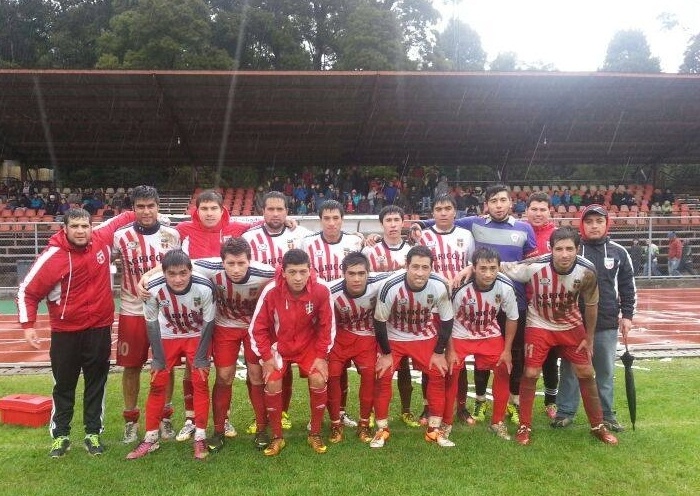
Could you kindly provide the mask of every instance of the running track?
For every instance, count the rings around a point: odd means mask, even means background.
[[[642,289],[638,290],[639,300],[637,306],[637,312],[629,338],[630,350],[691,349],[700,351],[700,288],[673,288],[671,289]],[[37,324],[37,329],[41,344],[41,350],[35,350],[26,343],[15,315],[0,315],[0,366],[42,365],[49,362],[48,350],[50,341],[47,315],[41,315]],[[113,356],[116,343],[116,321],[112,333]]]

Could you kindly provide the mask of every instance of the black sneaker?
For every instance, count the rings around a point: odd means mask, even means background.
[[[270,440],[269,436],[266,431],[262,431],[255,434],[254,441],[253,441],[256,448],[261,450],[266,448],[270,445]]]
[[[220,451],[224,445],[224,434],[222,433],[215,432],[211,438],[207,439],[207,447],[208,451],[212,452],[212,453]]]
[[[614,432],[624,432],[625,429],[623,425],[618,422],[617,419],[605,419],[603,422],[604,425],[609,431]]]
[[[60,436],[54,439],[49,456],[53,458],[59,458],[65,455],[67,451],[69,451],[71,446],[70,439],[66,436]]]
[[[103,454],[105,449],[100,439],[99,435],[95,434],[90,434],[85,436],[84,443],[85,447],[89,454],[96,456]]]

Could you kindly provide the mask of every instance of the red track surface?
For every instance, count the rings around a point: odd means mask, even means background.
[[[636,315],[629,341],[630,349],[641,349],[672,345],[695,346],[700,347],[700,288],[679,288],[675,289],[640,289]],[[42,348],[36,351],[25,342],[22,330],[13,315],[0,315],[0,364],[49,362],[48,352],[50,341],[47,315],[40,316],[37,326]],[[116,343],[116,321],[112,334],[113,357]]]

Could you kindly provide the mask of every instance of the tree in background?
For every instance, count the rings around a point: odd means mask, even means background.
[[[442,34],[437,32],[431,69],[445,71],[483,71],[486,61],[486,52],[482,49],[481,39],[477,32],[467,24],[455,18],[451,18]]]
[[[0,0],[0,18],[2,22],[0,26],[0,68],[45,68],[50,66],[49,62],[51,27],[56,15],[56,11],[54,5],[42,0]]]
[[[700,74],[700,33],[699,33],[692,37],[684,54],[683,64],[679,68],[679,73],[690,74]]]
[[[134,7],[117,15],[110,20],[109,27],[98,39],[99,54],[97,68],[152,69],[231,69],[233,61],[224,50],[213,46],[209,10],[206,4],[201,0],[139,0]]]
[[[600,71],[605,72],[646,73],[661,73],[660,61],[658,57],[652,57],[649,46],[644,33],[638,30],[623,30],[616,33],[608,46],[606,57],[603,67]]]
[[[497,55],[495,59],[490,63],[489,70],[495,72],[512,72],[518,70],[520,63],[517,56],[516,52],[502,52]]]

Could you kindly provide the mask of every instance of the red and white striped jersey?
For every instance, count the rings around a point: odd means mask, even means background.
[[[285,226],[280,233],[274,234],[269,233],[265,225],[260,225],[245,232],[242,236],[248,243],[251,247],[251,260],[255,261],[275,267],[282,262],[283,255],[289,250],[295,248],[300,248],[301,239],[312,233],[304,227],[299,226],[292,231]]]
[[[406,241],[401,241],[401,243],[395,246],[389,245],[383,240],[371,247],[365,247],[361,252],[366,255],[370,263],[370,270],[375,271],[393,271],[404,268],[406,263],[406,255],[411,247]]]
[[[137,285],[143,274],[159,265],[163,255],[170,250],[180,247],[180,238],[178,233],[175,229],[157,224],[150,228],[145,228],[135,223],[132,223],[119,229],[115,232],[113,244],[113,251],[119,251],[122,262],[122,277],[120,314],[134,316],[143,315],[143,302],[137,295]]]
[[[336,329],[347,331],[362,336],[374,336],[374,326],[373,321],[378,292],[386,280],[391,274],[384,271],[384,273],[369,273],[366,290],[361,296],[353,297],[347,293],[344,279],[335,280],[328,283],[334,303]]]
[[[439,232],[433,226],[423,231],[421,237],[417,244],[425,245],[432,250],[434,258],[433,265],[433,271],[449,279],[455,278],[459,271],[468,265],[475,248],[474,238],[471,232],[467,229],[457,226],[446,232]]]
[[[209,278],[214,285],[217,311],[216,312],[215,323],[220,326],[234,328],[248,328],[258,300],[264,286],[269,282],[274,279],[275,269],[269,265],[251,261],[248,271],[244,279],[238,283],[233,282],[226,274],[222,260],[213,258],[193,261],[193,265],[197,271]]]
[[[529,283],[533,291],[528,307],[527,318],[527,326],[554,331],[568,330],[583,325],[583,321],[579,305],[579,293],[585,295],[585,305],[597,305],[599,297],[598,293],[596,273],[594,265],[583,257],[577,256],[573,267],[565,274],[560,274],[555,271],[552,262],[552,254],[536,258],[536,262],[528,263],[510,262],[501,264],[501,270],[512,279],[525,283]]]
[[[152,297],[143,304],[145,318],[147,322],[158,321],[161,335],[161,339],[173,339],[199,337],[206,322],[211,322],[215,319],[216,309],[213,284],[204,276],[193,271],[191,284],[188,290],[183,294],[178,294],[168,289],[164,276],[160,275],[148,282],[147,288]]]
[[[396,273],[386,280],[379,293],[375,311],[375,320],[386,323],[388,339],[398,341],[411,341],[426,340],[438,335],[433,318],[433,309],[437,312],[441,321],[453,319],[454,315],[447,281],[442,277],[436,274],[431,274],[424,288],[419,291],[414,291],[409,288],[406,282],[406,271],[402,270]]]
[[[363,239],[360,235],[342,232],[339,240],[334,243],[327,242],[324,238],[322,232],[317,232],[302,239],[301,248],[309,254],[311,266],[316,269],[319,278],[328,281],[341,278],[343,277],[342,262],[346,255],[354,251],[361,251],[363,246]]]
[[[452,338],[465,339],[483,339],[502,336],[497,319],[498,311],[503,310],[508,320],[517,320],[519,315],[516,296],[512,281],[503,275],[499,274],[491,287],[486,290],[478,289],[473,278],[456,289],[452,297],[452,303],[455,314],[455,318],[452,333]]]

